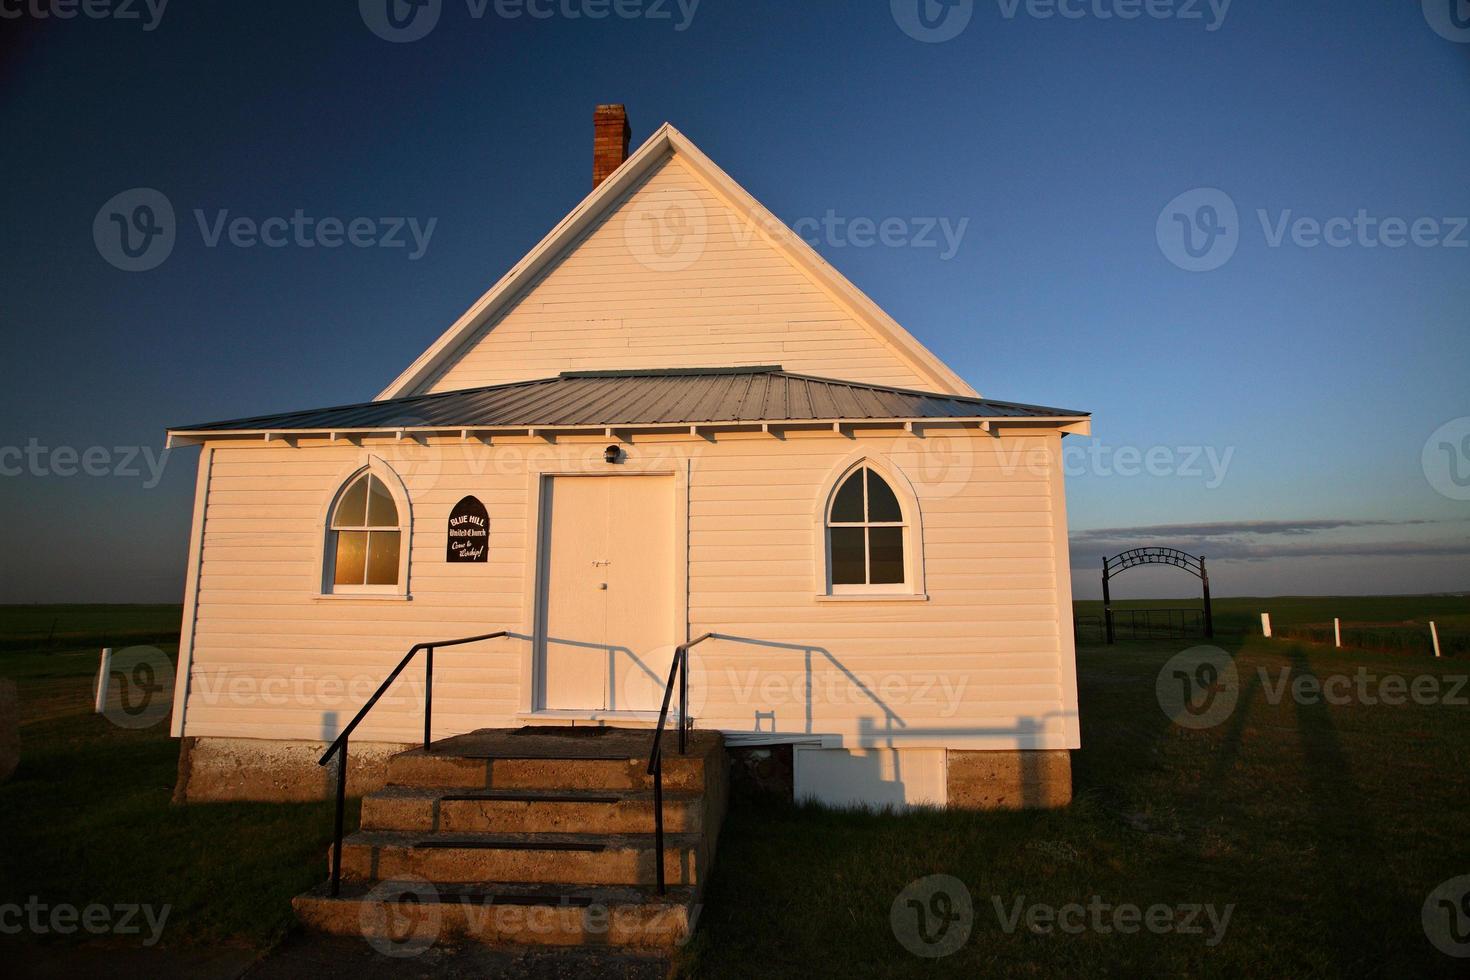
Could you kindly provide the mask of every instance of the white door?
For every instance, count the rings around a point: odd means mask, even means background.
[[[540,585],[541,614],[538,641],[540,708],[554,710],[657,710],[678,635],[676,626],[673,478],[668,476],[558,477],[548,478],[543,485]]]

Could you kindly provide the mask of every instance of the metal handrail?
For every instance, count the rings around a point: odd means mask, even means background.
[[[672,662],[653,739],[647,771],[654,779],[655,847],[655,863],[657,890],[660,895],[665,894],[664,824],[662,782],[662,753],[661,738],[664,731],[675,681],[679,680],[680,695],[679,736],[678,750],[680,755],[686,754],[689,717],[687,705],[688,679],[687,661],[690,648],[716,635],[708,632],[677,647]]]
[[[423,749],[431,752],[432,687],[433,655],[435,648],[461,645],[509,636],[509,631],[503,631],[447,641],[420,643],[410,649],[373,695],[367,701],[320,758],[319,765],[325,766],[334,754],[340,753],[337,778],[333,852],[331,874],[330,894],[335,897],[340,893],[341,861],[349,737],[367,714],[420,651],[426,651]]]

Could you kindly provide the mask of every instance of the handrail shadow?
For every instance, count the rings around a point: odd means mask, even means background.
[[[812,660],[814,654],[819,654],[828,661],[850,681],[854,687],[870,700],[882,711],[889,726],[907,727],[907,722],[826,648],[812,644],[801,644],[767,640],[730,634],[710,633],[710,638],[748,645],[780,650],[799,651],[804,654],[805,692],[805,731],[809,734],[814,733],[814,714],[812,694]]]
[[[607,668],[607,682],[608,710],[618,710],[614,689],[613,678],[617,676],[617,658],[620,654],[625,657],[630,665],[652,682],[659,683],[665,679],[628,646],[619,644],[600,643],[555,637],[546,637],[542,642],[543,650],[553,644],[560,646],[599,651],[605,651],[608,659]]]

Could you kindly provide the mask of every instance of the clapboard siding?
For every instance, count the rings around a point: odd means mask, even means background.
[[[1067,692],[1069,596],[1058,595],[1057,485],[1058,436],[1011,433],[916,436],[890,430],[848,437],[826,432],[719,436],[714,442],[677,435],[638,437],[629,457],[687,468],[689,632],[713,631],[747,641],[715,640],[697,647],[693,687],[699,724],[735,732],[811,733],[852,743],[910,739],[909,744],[1067,747],[1076,710]],[[603,440],[471,442],[439,438],[428,444],[369,439],[363,446],[307,439],[297,446],[216,442],[206,501],[185,734],[290,739],[331,738],[413,643],[502,629],[529,632],[528,563],[535,561],[532,470],[609,471],[600,461]],[[902,473],[917,496],[923,531],[927,601],[819,601],[819,503],[842,465],[864,452]],[[409,601],[320,596],[322,525],[340,480],[371,453],[402,476],[413,512]],[[439,653],[435,678],[435,733],[518,724],[527,640],[508,639]],[[473,492],[492,514],[489,561],[481,566],[444,563],[444,522],[456,501]],[[421,729],[422,666],[406,673],[358,736],[369,740],[410,741]]]
[[[671,157],[522,293],[505,312],[485,326],[424,390],[442,391],[554,376],[564,370],[780,364],[788,371],[869,383],[936,390],[920,369],[859,321],[721,199],[676,157]],[[658,232],[649,215],[662,213],[669,202],[683,208],[693,232],[678,242],[654,239]],[[670,251],[679,261],[660,260],[658,246]]]

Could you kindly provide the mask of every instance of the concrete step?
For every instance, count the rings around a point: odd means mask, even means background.
[[[343,840],[341,896],[332,898],[326,884],[295,899],[296,915],[309,929],[365,938],[392,950],[439,939],[521,947],[602,946],[664,950],[682,943],[692,928],[700,892],[710,869],[728,792],[725,759],[719,733],[691,732],[687,755],[678,754],[676,732],[663,736],[666,897],[657,895],[652,779],[646,771],[651,734],[643,729],[529,727],[476,731],[391,757],[386,787],[363,798],[361,830]]]
[[[343,839],[342,876],[364,882],[416,877],[437,883],[466,883],[480,881],[567,883],[599,885],[650,885],[656,881],[654,835],[454,832],[362,831]],[[665,834],[665,883],[689,885],[702,884],[712,852],[704,834]]]
[[[652,791],[468,789],[390,786],[363,798],[361,824],[363,830],[530,833],[637,834],[652,833],[655,823],[654,800]],[[664,793],[664,816],[666,833],[697,833],[703,828],[704,796],[688,791]]]
[[[599,946],[665,950],[682,944],[691,932],[698,910],[694,888],[672,886],[663,897],[650,888],[559,883],[477,882],[432,885],[422,880],[404,879],[375,884],[344,881],[338,898],[331,897],[325,884],[292,900],[298,918],[307,928],[330,934],[365,937],[371,943],[409,952],[436,942],[523,946]]]
[[[452,755],[437,751],[426,752],[420,749],[395,755],[389,762],[388,781],[389,785],[470,789],[573,790],[581,789],[627,791],[651,790],[654,779],[646,772],[647,758],[582,756],[562,758]],[[696,791],[704,787],[704,765],[701,757],[675,755],[664,760],[664,789]]]
[[[388,783],[400,786],[511,790],[600,790],[639,791],[652,789],[653,781],[646,771],[652,735],[647,731],[593,728],[573,737],[566,729],[485,730],[438,741],[429,750],[417,749],[395,755],[388,764]],[[678,754],[676,734],[666,733],[663,739],[664,790],[702,792],[706,789],[706,763],[720,758],[721,741],[717,733],[692,732],[686,756]]]

